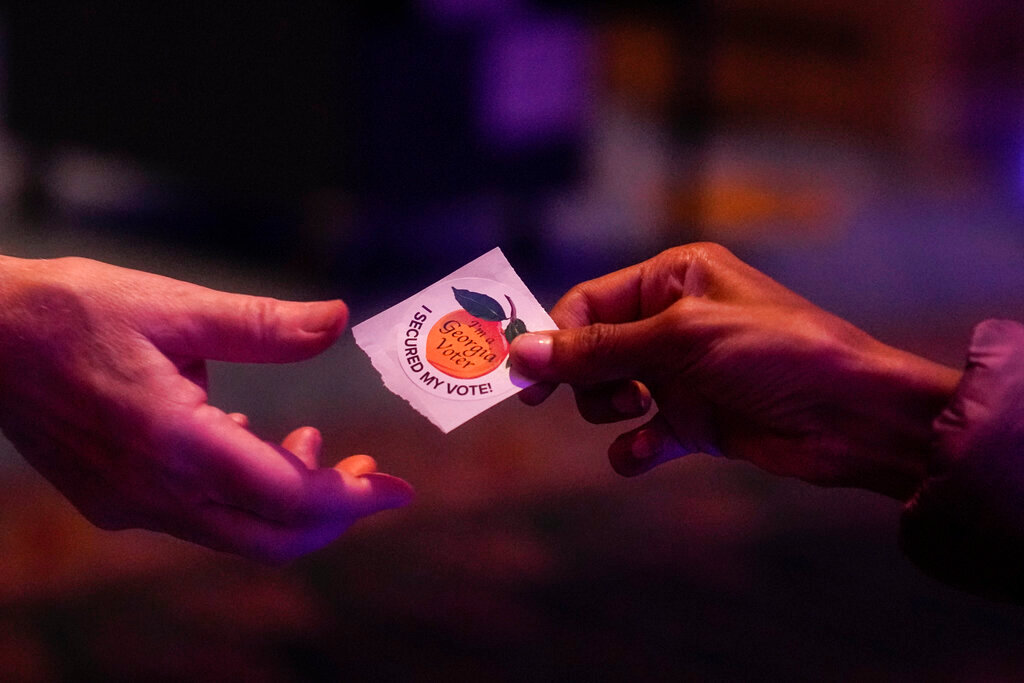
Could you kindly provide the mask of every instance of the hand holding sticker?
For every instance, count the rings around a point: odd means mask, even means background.
[[[389,389],[401,396],[446,433],[483,411],[532,383],[511,370],[508,354],[511,340],[528,330],[556,329],[556,325],[527,289],[499,249],[495,249],[398,305],[353,328],[357,343],[369,356]]]

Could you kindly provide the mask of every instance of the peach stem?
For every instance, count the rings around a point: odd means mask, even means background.
[[[514,303],[510,297],[506,293],[505,297],[509,302],[511,309],[510,317],[509,318],[510,322],[516,320],[516,308]]]

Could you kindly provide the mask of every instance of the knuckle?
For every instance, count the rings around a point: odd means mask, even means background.
[[[702,295],[708,292],[712,282],[717,281],[722,271],[732,265],[736,260],[729,250],[719,244],[711,242],[695,242],[666,250],[647,263],[647,270],[650,274],[649,280],[661,282],[678,296]]]
[[[259,343],[270,337],[277,324],[279,318],[276,300],[264,297],[251,297],[245,303],[245,316],[250,330],[251,338]]]
[[[89,267],[93,262],[86,258],[78,256],[63,256],[52,259],[51,263],[56,266],[66,269],[79,269]]]
[[[570,288],[563,297],[563,302],[568,303],[574,303],[586,297],[586,290],[585,283],[578,283]]]
[[[579,347],[580,355],[588,358],[592,358],[608,351],[614,343],[613,325],[605,323],[595,323],[586,327],[579,329],[577,340]]]
[[[694,242],[667,250],[663,255],[676,266],[686,268],[698,265],[708,267],[713,267],[726,261],[735,258],[731,251],[720,244],[713,242]]]
[[[561,327],[571,327],[579,325],[584,320],[589,317],[590,304],[589,283],[583,282],[575,285],[567,291],[551,310],[552,319]]]
[[[712,262],[719,262],[733,257],[732,252],[724,246],[718,243],[705,241],[706,242],[698,242],[687,245],[693,256],[694,260],[711,263]]]
[[[622,340],[616,329],[616,325],[605,323],[595,323],[576,330],[572,338],[572,342],[562,355],[556,348],[556,364],[564,368],[570,381],[579,386],[591,386],[601,381],[605,375],[617,373],[622,361]]]

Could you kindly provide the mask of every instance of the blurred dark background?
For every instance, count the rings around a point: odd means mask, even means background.
[[[571,285],[695,239],[717,240],[798,292],[894,344],[958,367],[971,326],[987,316],[1024,318],[1024,6],[1011,0],[882,2],[874,0],[707,0],[677,3],[474,0],[356,3],[70,3],[0,2],[0,250],[24,257],[87,256],[230,290],[293,298],[342,296],[359,322],[498,244],[549,307]],[[536,410],[508,401],[445,437],[385,389],[349,335],[322,357],[294,366],[214,366],[213,402],[246,413],[268,439],[306,422],[323,428],[328,461],[366,451],[420,491],[413,507],[364,521],[334,545],[283,569],[263,568],[146,532],[104,532],[91,528],[4,442],[0,453],[0,680],[657,680],[1019,680],[1024,673],[1024,612],[954,592],[917,574],[895,547],[898,504],[861,492],[820,490],[698,454],[628,482],[609,472],[603,450],[623,427],[594,427],[577,418],[567,389]]]

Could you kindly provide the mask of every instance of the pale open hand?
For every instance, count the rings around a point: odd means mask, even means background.
[[[512,343],[512,365],[526,376],[545,382],[522,392],[523,400],[534,405],[544,400],[558,382],[573,384],[580,413],[595,424],[633,418],[648,412],[652,395],[660,411],[650,422],[617,438],[608,452],[613,466],[620,474],[634,475],[688,453],[703,452],[745,459],[770,472],[800,478],[820,485],[859,486],[905,500],[927,474],[932,421],[951,397],[961,373],[880,343],[850,324],[818,308],[714,244],[693,244],[669,250],[643,263],[576,286],[562,298],[550,313],[562,331],[522,335]]]
[[[348,321],[343,302],[298,303],[224,293],[159,276],[82,259],[27,260],[0,257],[0,428],[25,458],[48,479],[95,525],[108,529],[138,527],[160,531],[207,546],[271,562],[283,562],[328,544],[360,517],[408,503],[412,494],[408,483],[376,471],[374,459],[363,455],[349,457],[332,468],[319,467],[320,433],[312,427],[298,428],[277,445],[255,437],[242,414],[229,415],[208,404],[205,360],[248,362],[291,362],[314,356],[334,343]]]

